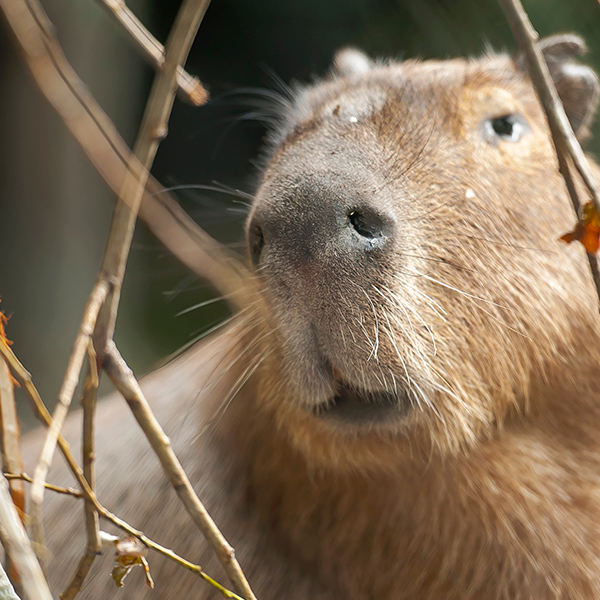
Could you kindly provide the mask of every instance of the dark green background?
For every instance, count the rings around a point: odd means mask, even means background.
[[[239,88],[277,88],[276,79],[307,81],[328,69],[333,52],[342,45],[357,45],[373,56],[439,58],[481,53],[486,45],[512,51],[515,45],[497,3],[485,0],[260,0],[213,0],[188,62],[188,70],[202,78],[214,97],[207,107],[195,108],[176,102],[168,137],[160,149],[153,172],[166,185],[220,183],[252,193],[256,174],[252,165],[265,132],[261,122],[246,119],[252,94]],[[102,254],[113,198],[31,83],[5,29],[0,37],[0,184],[0,293],[5,311],[12,315],[8,333],[15,341],[14,349],[32,372],[44,396],[50,401],[57,392],[77,327]],[[210,289],[193,279],[140,227],[137,233],[128,270],[116,337],[123,354],[139,375],[227,314],[221,302],[176,317],[179,311],[210,298]],[[70,60],[131,144],[153,76],[94,0],[42,0]],[[524,4],[541,35],[564,31],[578,32],[587,40],[591,51],[586,60],[600,69],[600,6],[596,0],[529,0]],[[189,212],[216,237],[241,249],[244,208],[233,196],[192,190],[178,193]],[[131,1],[130,5],[163,42],[180,3],[171,0]],[[600,144],[592,141],[588,149],[598,152]]]

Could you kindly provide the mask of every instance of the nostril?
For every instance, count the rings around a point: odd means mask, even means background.
[[[264,236],[261,227],[254,223],[249,229],[248,238],[249,236],[249,245],[251,257],[251,260],[254,266],[258,266],[264,245]]]
[[[365,238],[371,239],[383,237],[385,234],[385,223],[381,218],[374,214],[364,213],[357,210],[354,210],[348,214],[349,222],[357,233],[361,236]]]

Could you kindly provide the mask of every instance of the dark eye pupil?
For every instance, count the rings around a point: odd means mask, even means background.
[[[492,127],[495,133],[500,136],[509,137],[513,137],[513,128],[514,124],[513,119],[509,116],[503,116],[492,120]]]

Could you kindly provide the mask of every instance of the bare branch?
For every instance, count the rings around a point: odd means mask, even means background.
[[[40,86],[103,175],[114,189],[119,189],[119,197],[99,281],[111,282],[110,295],[98,317],[95,339],[101,358],[105,348],[120,358],[112,341],[120,290],[137,214],[149,176],[148,172],[160,140],[166,133],[166,125],[175,94],[177,73],[191,45],[209,0],[185,0],[166,45],[164,66],[156,78],[137,142],[133,157],[108,119],[85,90],[66,61],[36,0],[0,0],[0,4],[26,53],[29,66]],[[192,487],[168,444],[167,463],[171,467],[170,478],[178,481],[176,488],[188,509],[215,549],[234,585],[248,600],[253,600],[254,596],[233,554],[233,550],[224,539],[195,495]],[[243,282],[242,269],[232,268],[226,252],[196,227],[191,225],[175,207],[169,206],[167,210],[150,210],[149,223],[157,213],[171,217],[170,237],[178,227],[185,232],[187,255],[193,242],[210,241],[212,257],[205,253],[215,285],[229,298],[238,298]],[[47,437],[58,442],[81,486],[85,496],[103,517],[104,511],[70,453],[68,446],[60,434],[60,427],[65,409],[59,405],[56,424],[49,416],[27,373],[28,381],[26,388],[39,403],[38,412],[54,432]],[[41,499],[51,450],[44,450],[35,478],[33,499]],[[153,421],[156,426],[151,431],[162,433],[161,442],[168,441],[146,404],[142,413],[146,423]],[[168,197],[163,195],[159,202],[153,194],[146,202],[162,208],[168,205]],[[69,107],[65,101],[67,97],[74,102]],[[135,378],[130,374],[131,381],[137,386]],[[194,254],[202,254],[197,246]],[[164,234],[164,229],[156,228]],[[44,446],[52,446],[50,441]]]
[[[178,459],[173,450],[169,439],[154,416],[135,377],[113,344],[106,351],[105,370],[112,382],[127,401],[135,417],[148,439],[171,483],[194,522],[214,549],[219,560],[238,594],[249,600],[256,600],[254,595],[235,557],[235,553],[214,522],[197,496]]]
[[[90,550],[88,546],[79,563],[75,574],[66,590],[60,594],[60,600],[71,600],[76,597],[76,596],[82,588],[83,584],[91,569],[93,562],[98,554]]]
[[[22,582],[24,590],[28,598],[39,600],[53,600],[39,564],[34,554],[29,540],[10,496],[8,482],[4,477],[0,477],[0,536],[4,545],[22,576]]]
[[[163,68],[156,76],[151,90],[133,152],[135,159],[130,161],[129,169],[125,177],[113,215],[108,241],[101,269],[101,278],[110,279],[113,283],[108,299],[100,314],[94,335],[95,346],[101,360],[107,343],[112,339],[119,304],[121,288],[139,209],[149,175],[149,170],[153,162],[161,140],[167,135],[167,125],[175,97],[177,74],[178,69],[185,61],[204,15],[211,0],[185,0],[178,13],[165,47],[165,58]]]
[[[13,384],[8,366],[3,358],[0,362],[0,425],[2,432],[2,445],[3,469],[10,473],[20,473],[23,469],[19,443],[20,439],[20,431],[15,402]],[[24,513],[25,507],[25,494],[23,482],[16,481],[10,485],[11,495],[16,506]]]
[[[41,505],[43,498],[44,483],[50,466],[60,431],[65,421],[74,392],[78,382],[80,373],[86,353],[100,309],[108,295],[110,287],[107,281],[101,280],[96,283],[86,306],[83,319],[80,326],[69,361],[67,369],[58,397],[58,402],[54,412],[52,426],[49,430],[43,446],[33,475],[34,481],[31,492],[31,500],[34,505]]]
[[[557,151],[557,155],[559,164],[559,170],[564,179],[576,214],[579,218],[581,204],[575,182],[570,168],[569,167],[568,157],[561,152]],[[587,253],[586,254],[595,286],[600,299],[600,274],[597,257],[591,254]]]
[[[95,442],[94,438],[95,428],[95,419],[99,381],[99,375],[97,367],[97,359],[91,341],[88,347],[88,355],[89,371],[81,401],[83,408],[83,469],[84,475],[91,489],[95,494]],[[86,501],[85,506],[86,526],[88,538],[88,549],[94,554],[98,554],[102,547],[99,531],[98,516],[91,502]]]
[[[2,461],[4,470],[13,473],[20,473],[23,469],[19,443],[20,437],[20,432],[15,401],[13,381],[6,361],[0,357],[0,428],[2,432]],[[25,512],[25,487],[22,481],[15,480],[10,482],[10,489],[12,500],[22,516]],[[7,552],[7,567],[14,583],[19,588],[21,581],[21,577]],[[3,336],[3,315],[0,313],[0,336]]]
[[[141,540],[145,545],[177,563],[181,566],[193,572],[219,590],[225,597],[239,600],[243,600],[238,595],[223,587],[215,580],[205,573],[200,566],[188,561],[170,549],[161,545],[147,537],[143,532],[139,531],[106,509],[95,500],[99,512],[104,519],[112,523],[130,535],[132,535]],[[45,486],[48,490],[67,495],[73,496],[74,498],[85,499],[84,494],[79,491],[72,488],[66,488],[46,483]],[[24,473],[18,474],[9,474],[6,479],[13,480],[18,479],[32,483],[34,479]],[[62,594],[60,599],[64,599],[64,594]]]
[[[175,257],[192,271],[208,281],[215,287],[234,309],[244,308],[246,283],[249,278],[249,273],[242,263],[234,257],[218,242],[197,225],[177,203],[171,199],[157,180],[151,177],[148,182],[146,190],[147,194],[140,209],[140,217],[149,224],[154,234],[169,250],[176,247]]]
[[[83,473],[91,489],[95,494],[95,471],[94,467],[95,447],[94,439],[95,423],[95,417],[99,379],[96,356],[91,340],[88,345],[88,372],[81,400],[83,408]],[[85,551],[80,561],[76,572],[71,582],[65,591],[60,596],[61,600],[72,600],[79,593],[97,555],[101,552],[102,546],[100,535],[98,513],[91,501],[85,500],[84,508],[87,534],[87,543]]]
[[[500,0],[500,3],[515,37],[526,59],[528,70],[536,92],[546,114],[559,161],[560,170],[565,180],[573,206],[579,218],[580,205],[568,166],[570,157],[589,191],[597,213],[600,214],[600,190],[583,151],[571,126],[555,87],[546,62],[537,43],[539,36],[533,27],[525,10],[519,0]],[[600,279],[596,257],[588,254],[588,259],[597,293],[600,301]]]
[[[144,26],[127,6],[123,0],[98,0],[99,4],[104,8],[126,34],[127,39],[129,39],[145,60],[158,71],[162,70],[164,63],[164,49],[162,45]],[[188,74],[183,67],[179,67],[177,77],[178,90],[180,97],[196,106],[204,105],[209,100],[209,95],[199,79]]]
[[[52,32],[52,27],[37,0],[0,0],[0,8],[15,36],[34,79],[105,181],[116,194],[120,191],[127,172],[135,159],[112,123],[69,64]],[[241,292],[247,272],[229,251],[209,236],[179,209],[178,203],[150,176],[140,216],[171,253],[201,278],[205,278],[238,309],[243,301]]]
[[[192,563],[181,557],[171,550],[166,548],[146,537],[144,533],[136,529],[106,509],[99,501],[85,478],[84,474],[73,455],[69,444],[59,432],[58,445],[68,465],[81,488],[83,497],[91,502],[101,517],[110,521],[125,532],[138,538],[149,547],[191,571],[216,588],[226,597],[242,600],[239,596],[228,590],[204,572],[200,566]],[[9,365],[13,373],[21,383],[32,400],[36,413],[46,427],[50,428],[52,424],[52,417],[43,402],[33,382],[29,373],[13,353],[4,340],[0,336],[0,353]],[[68,494],[68,488],[59,488],[46,484],[46,488]],[[33,480],[22,473],[19,477],[24,480],[33,482]]]
[[[45,483],[45,488],[52,491],[66,495],[69,495],[78,498],[84,498],[83,494],[79,491],[73,488],[67,487],[62,487],[54,485],[49,483]],[[19,480],[24,481],[29,483],[33,483],[33,478],[25,473],[3,473],[6,478],[9,482]]]

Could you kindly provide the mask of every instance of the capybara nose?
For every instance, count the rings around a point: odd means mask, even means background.
[[[325,177],[312,176],[287,185],[284,194],[269,192],[257,199],[248,227],[248,244],[252,262],[256,267],[261,266],[265,252],[274,257],[286,256],[288,260],[298,259],[304,262],[313,260],[336,259],[344,263],[348,261],[362,261],[366,255],[374,256],[383,252],[394,235],[396,220],[392,211],[375,205],[349,181],[335,182],[328,181]]]
[[[358,206],[348,213],[346,227],[350,227],[356,235],[352,236],[351,243],[358,245],[365,251],[382,246],[392,233],[394,221],[392,216],[388,216],[377,212],[370,207],[366,206]]]

